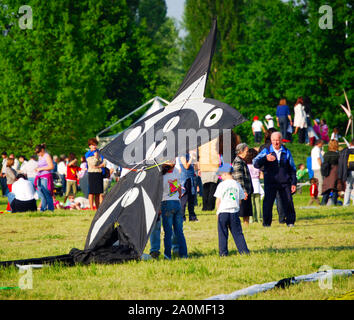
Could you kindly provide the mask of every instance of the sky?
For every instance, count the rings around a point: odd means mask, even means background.
[[[180,27],[180,22],[182,21],[182,17],[184,8],[184,0],[166,0],[167,10],[167,16],[171,17],[176,19],[178,23],[178,27]],[[183,37],[185,36],[185,32],[184,30],[180,30],[179,36]]]
[[[182,20],[182,16],[184,8],[184,0],[166,0],[167,10],[167,14],[169,17],[173,17],[177,19],[176,20],[180,22]]]

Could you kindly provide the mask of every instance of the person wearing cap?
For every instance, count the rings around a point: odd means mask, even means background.
[[[254,167],[259,169],[263,167],[264,173],[264,187],[265,195],[263,203],[263,226],[270,227],[272,222],[272,211],[277,192],[279,192],[284,208],[285,215],[285,222],[289,227],[293,227],[296,219],[292,195],[296,190],[297,179],[296,176],[296,167],[290,151],[286,147],[282,145],[282,136],[280,132],[274,132],[271,136],[271,145],[263,149],[253,160]]]
[[[265,118],[267,121],[266,126],[267,130],[272,129],[270,128],[274,128],[274,123],[273,118],[272,116],[268,114],[268,115],[265,116]]]
[[[259,121],[259,117],[258,116],[254,116],[252,126],[252,131],[254,136],[254,140],[256,143],[260,143],[262,139],[262,131],[265,132],[264,126],[263,125],[261,121]]]
[[[239,216],[243,218],[243,222],[247,227],[249,223],[249,217],[254,215],[253,214],[251,195],[253,192],[252,178],[247,165],[245,161],[249,148],[246,143],[241,143],[236,146],[236,157],[232,164],[233,168],[233,171],[232,175],[235,180],[241,185],[245,193],[245,197],[241,203]]]
[[[239,216],[240,204],[245,195],[243,188],[238,182],[234,180],[232,174],[233,168],[229,163],[224,163],[223,166],[218,169],[217,174],[221,176],[222,182],[218,184],[217,188],[214,195],[216,199],[216,203],[218,223],[218,236],[219,256],[228,256],[228,235],[230,230],[239,253],[242,254],[248,254],[249,252],[243,233]]]

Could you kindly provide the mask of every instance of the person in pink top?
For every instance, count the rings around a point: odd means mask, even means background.
[[[256,149],[252,148],[250,149],[249,149],[245,158],[245,163],[246,161],[251,177],[252,181],[252,185],[254,190],[253,194],[251,196],[253,212],[253,221],[256,222],[262,222],[263,218],[262,217],[262,202],[261,198],[264,193],[264,191],[260,183],[260,176],[262,172],[258,169],[253,166],[252,160],[256,157],[258,153]]]
[[[40,144],[35,147],[35,151],[38,156],[38,167],[35,169],[37,172],[34,183],[38,193],[41,200],[41,207],[40,211],[45,211],[47,210],[54,211],[53,196],[54,185],[53,184],[53,177],[50,171],[54,169],[53,161],[50,155],[46,152],[45,148],[45,144]]]
[[[329,131],[328,127],[326,123],[326,120],[322,119],[320,122],[320,127],[321,139],[326,143],[330,142],[329,141]]]

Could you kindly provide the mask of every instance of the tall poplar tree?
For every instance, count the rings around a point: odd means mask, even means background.
[[[191,43],[198,47],[197,39],[204,28],[199,20],[204,18],[206,22],[217,13],[217,6],[224,6],[224,17],[217,20],[221,27],[217,61],[212,70],[217,81],[209,83],[214,97],[235,107],[250,120],[255,114],[262,118],[269,113],[275,115],[276,106],[281,98],[287,98],[291,111],[298,96],[310,97],[312,104],[312,112],[314,116],[326,119],[330,127],[346,127],[347,118],[339,107],[339,103],[344,103],[343,88],[347,93],[350,101],[353,96],[353,25],[352,4],[346,0],[330,1],[315,0],[293,1],[269,0],[265,1],[259,0],[240,1],[235,8],[236,1],[218,0],[207,6],[204,1],[194,0],[186,0],[186,8],[185,25],[189,34],[185,44],[187,54],[191,55]],[[252,141],[251,120],[236,128],[242,139]],[[223,34],[223,20],[234,22],[235,33],[225,41]],[[325,19],[326,12],[319,9],[324,5],[330,5],[332,16]],[[332,28],[327,29],[320,26],[321,17],[325,24],[332,18]],[[231,47],[222,43],[235,44]]]

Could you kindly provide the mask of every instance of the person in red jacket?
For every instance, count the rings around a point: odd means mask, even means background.
[[[320,202],[318,198],[318,179],[316,178],[311,178],[310,181],[311,184],[310,189],[310,196],[311,198],[308,205],[310,205],[314,202],[316,202],[319,206],[320,204]]]
[[[70,153],[69,157],[69,161],[67,166],[66,185],[66,192],[64,200],[64,204],[70,194],[71,190],[74,197],[76,196],[77,190],[77,181],[78,177],[77,176],[77,172],[81,170],[77,165],[77,161],[76,157],[74,153]]]

